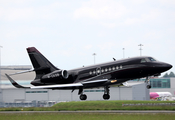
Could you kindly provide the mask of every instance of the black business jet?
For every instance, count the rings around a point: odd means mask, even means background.
[[[143,78],[143,77],[147,77],[146,82],[148,83],[149,80],[148,77],[151,76],[155,76],[160,75],[160,73],[164,72],[172,68],[172,65],[162,62],[158,61],[152,57],[146,56],[136,57],[124,59],[116,61],[116,60],[110,62],[84,67],[79,68],[70,70],[63,70],[56,67],[49,61],[34,47],[28,47],[27,51],[31,60],[34,69],[32,70],[20,72],[13,74],[8,75],[6,74],[7,77],[15,87],[19,88],[40,89],[53,89],[51,90],[60,89],[71,89],[72,93],[75,89],[79,89],[78,95],[79,94],[80,95],[80,99],[82,100],[86,100],[87,96],[83,93],[83,89],[88,88],[100,87],[104,87],[104,93],[103,98],[106,100],[110,98],[109,91],[109,86],[112,85],[117,84],[119,85],[129,80]],[[20,85],[16,82],[10,77],[12,75],[19,74],[27,72],[30,72],[33,71],[36,73],[35,79],[30,83],[35,86],[29,87],[25,87]],[[151,88],[150,84],[147,85],[147,89]]]

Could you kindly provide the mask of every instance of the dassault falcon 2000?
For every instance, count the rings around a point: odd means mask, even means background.
[[[31,60],[34,69],[26,71],[24,71],[13,74],[6,75],[7,77],[15,87],[19,88],[38,89],[71,89],[73,93],[74,89],[78,89],[79,90],[78,94],[80,95],[80,99],[82,100],[86,100],[87,96],[83,93],[83,89],[89,88],[100,87],[104,87],[104,93],[103,97],[106,101],[110,98],[109,87],[111,85],[117,84],[121,84],[129,80],[142,78],[145,77],[147,78],[146,81],[148,83],[148,77],[152,76],[156,76],[165,71],[166,71],[173,67],[170,64],[158,61],[152,57],[146,56],[136,57],[119,60],[117,62],[114,58],[114,61],[101,64],[98,64],[90,66],[80,68],[69,70],[63,70],[56,67],[49,61],[34,47],[28,47],[27,51]],[[30,72],[33,71],[36,73],[35,79],[30,83],[34,86],[30,87],[25,87],[20,85],[16,82],[10,77],[12,75],[19,74],[27,72]],[[147,89],[151,88],[150,84],[148,84],[147,85]]]

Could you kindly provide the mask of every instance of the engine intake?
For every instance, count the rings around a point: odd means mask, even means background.
[[[61,74],[64,79],[67,79],[69,76],[68,72],[66,70],[62,70]]]
[[[65,70],[58,70],[56,71],[55,71],[51,73],[47,74],[42,77],[42,81],[43,79],[44,81],[51,78],[56,79],[61,79],[59,80],[63,79],[67,79],[69,76],[68,72]]]

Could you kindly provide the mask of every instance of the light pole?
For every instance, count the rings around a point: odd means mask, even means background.
[[[124,52],[125,48],[123,48],[123,58],[125,58],[125,53]]]
[[[4,47],[0,46],[0,102],[3,102],[2,94],[1,83],[2,83],[1,80],[1,48],[2,48]]]
[[[4,47],[0,46],[0,90],[1,88],[1,48],[2,48]]]
[[[140,46],[140,50],[139,48],[140,52],[140,57],[142,54],[142,46],[144,45],[140,44],[137,46]]]
[[[93,53],[94,59],[94,65],[95,63],[95,59],[96,53]]]

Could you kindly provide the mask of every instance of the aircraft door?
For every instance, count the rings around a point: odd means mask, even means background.
[[[100,75],[101,73],[101,68],[100,67],[96,69],[96,75]]]

